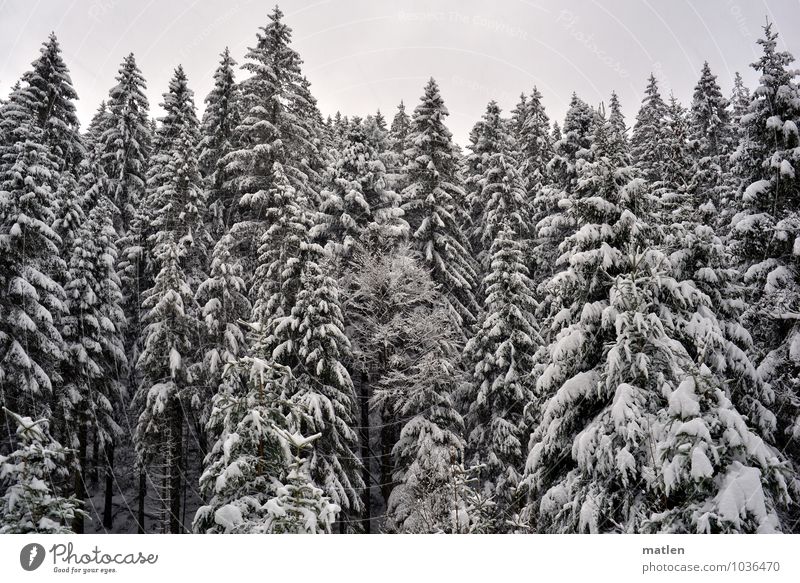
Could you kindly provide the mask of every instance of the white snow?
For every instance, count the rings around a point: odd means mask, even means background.
[[[182,359],[180,354],[174,346],[170,350],[169,361],[170,371],[173,378],[182,367]]]
[[[693,378],[689,377],[680,383],[679,387],[669,396],[669,413],[683,419],[697,416],[700,411],[699,400],[695,392],[695,383]]]
[[[800,364],[800,330],[794,330],[790,336],[789,341],[789,347],[788,351],[790,359],[797,364]]]
[[[706,455],[702,445],[698,445],[692,449],[691,464],[691,477],[695,480],[712,477],[714,472],[712,464]]]
[[[768,191],[771,183],[767,180],[758,180],[749,185],[746,189],[743,195],[744,200],[750,202],[757,198],[761,195]]]
[[[764,493],[761,481],[761,472],[756,468],[745,466],[734,460],[724,478],[722,486],[715,500],[720,520],[731,524],[736,528],[740,528],[744,519],[751,517],[757,522],[759,533],[773,533],[779,531],[777,517],[772,513],[767,511]]]
[[[226,533],[229,532],[245,521],[239,508],[231,504],[228,504],[218,509],[213,516],[216,524],[224,528]]]

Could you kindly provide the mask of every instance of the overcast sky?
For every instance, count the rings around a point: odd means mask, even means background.
[[[562,119],[572,91],[594,105],[618,91],[631,125],[648,75],[652,70],[660,80],[664,94],[673,91],[687,106],[704,60],[708,60],[727,95],[735,72],[740,70],[751,87],[757,80],[749,65],[759,53],[756,41],[767,16],[775,23],[784,47],[800,55],[800,0],[669,0],[581,0],[566,2],[543,0],[408,0],[400,3],[383,0],[284,0],[281,5],[323,114],[364,115],[380,107],[390,119],[401,98],[413,109],[429,76],[437,78],[451,114],[450,127],[461,144],[491,98],[507,112],[518,100],[519,93],[538,85],[551,119]],[[84,125],[113,84],[121,58],[132,50],[148,82],[148,95],[154,112],[175,66],[183,63],[201,110],[221,51],[227,45],[240,63],[247,47],[253,45],[257,28],[264,25],[273,2],[235,0],[0,0],[0,92],[4,93],[29,66],[50,30],[57,33],[80,100],[77,107]]]

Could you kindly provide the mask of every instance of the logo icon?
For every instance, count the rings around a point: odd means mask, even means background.
[[[43,546],[37,543],[30,543],[23,547],[20,553],[20,563],[23,569],[27,571],[33,571],[40,567],[45,558],[45,550]]]

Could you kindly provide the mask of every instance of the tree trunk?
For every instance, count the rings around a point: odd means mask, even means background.
[[[170,478],[169,489],[169,533],[182,533],[181,512],[183,461],[183,420],[179,399],[175,397],[172,404],[171,426],[171,439],[170,465],[169,474]]]
[[[95,491],[98,485],[99,479],[99,458],[100,454],[99,449],[99,437],[96,430],[92,435],[92,447],[91,468],[89,472],[90,483],[92,487],[92,491]]]
[[[380,480],[381,485],[380,488],[384,502],[388,507],[388,500],[393,487],[392,477],[394,468],[392,451],[397,440],[395,420],[384,414],[382,417],[380,464],[381,469]]]
[[[111,530],[113,527],[113,485],[114,444],[107,444],[105,448],[106,465],[105,466],[105,489],[104,504],[103,525],[106,530]]]
[[[143,463],[139,470],[138,504],[137,515],[137,533],[141,534],[145,533],[145,499],[147,490],[146,475],[146,470]]]
[[[83,503],[87,495],[84,480],[87,452],[87,425],[85,419],[79,419],[78,436],[78,449],[77,453],[76,466],[74,470],[74,497]],[[82,513],[74,516],[72,528],[75,533],[80,534],[84,533],[85,522]]]
[[[369,444],[370,440],[369,421],[369,405],[370,401],[369,386],[370,386],[368,373],[362,371],[361,378],[361,393],[360,397],[361,415],[361,454],[363,466],[363,479],[365,486],[363,494],[364,515],[363,516],[364,531],[367,535],[371,533],[372,507],[371,501],[372,477],[371,478],[370,465]]]

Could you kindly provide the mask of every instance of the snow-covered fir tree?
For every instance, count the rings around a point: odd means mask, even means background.
[[[147,188],[143,211],[139,213],[139,218],[149,221],[143,233],[148,235],[145,249],[155,251],[167,232],[183,249],[183,266],[189,278],[189,284],[194,291],[204,279],[208,252],[211,241],[204,219],[208,210],[198,162],[197,149],[200,142],[199,126],[194,103],[194,93],[190,88],[183,68],[178,66],[169,84],[169,89],[163,96],[164,117],[160,118],[160,124],[155,138],[158,149],[151,158],[147,179]],[[151,274],[155,274],[158,267],[152,265]]]
[[[135,366],[140,350],[143,293],[151,286],[152,279],[147,277],[146,269],[149,258],[146,254],[145,230],[149,220],[143,215],[147,172],[153,137],[149,117],[149,103],[145,94],[146,84],[132,52],[122,60],[116,79],[117,83],[109,92],[106,118],[97,129],[96,142],[103,168],[109,180],[109,197],[112,203],[114,227],[119,236],[117,266],[123,297],[123,307],[127,322],[125,334],[125,346],[130,364],[128,384],[129,395],[135,391],[139,376]]]
[[[535,284],[539,287],[552,275],[559,254],[559,245],[575,229],[570,217],[561,205],[561,201],[569,199],[576,190],[578,172],[591,157],[592,128],[595,115],[591,107],[573,93],[565,119],[563,130],[555,122],[552,138],[553,155],[547,164],[547,179],[543,187],[532,194],[532,213],[535,221],[535,242],[532,252],[533,258],[531,268]]]
[[[666,106],[662,130],[660,170],[660,178],[654,185],[653,193],[659,200],[665,215],[664,222],[669,223],[669,217],[680,205],[690,187],[692,164],[689,142],[689,131],[686,110],[672,94]]]
[[[272,221],[271,214],[276,203],[274,197],[278,190],[290,187],[308,201],[315,201],[318,196],[313,187],[320,181],[315,168],[320,162],[316,130],[313,126],[316,116],[309,117],[309,111],[316,107],[308,101],[311,97],[300,70],[301,58],[291,46],[291,29],[283,22],[283,14],[277,5],[269,17],[269,23],[258,33],[256,46],[248,49],[243,67],[251,75],[240,84],[242,118],[233,135],[234,147],[221,161],[232,178],[232,186],[237,193],[240,218],[231,230],[239,246],[236,256],[249,259],[244,265],[246,275],[255,273],[254,258],[258,257],[261,238]],[[251,303],[257,304],[258,284],[248,280]]]
[[[272,185],[267,195],[271,204],[266,210],[266,218],[269,222],[269,226],[261,237],[254,283],[250,295],[254,297],[252,318],[263,331],[255,348],[256,354],[264,358],[273,358],[282,364],[294,366],[296,356],[293,341],[296,337],[296,329],[280,325],[283,318],[289,316],[294,305],[301,286],[304,246],[309,242],[309,233],[312,223],[305,208],[308,204],[308,200],[292,186],[281,165],[274,163]],[[279,347],[283,347],[280,355],[273,352]]]
[[[457,152],[452,140],[452,135],[445,125],[444,120],[448,113],[435,80],[429,79],[424,94],[412,117],[406,152],[407,161],[404,172],[403,209],[411,230],[411,239],[436,283],[441,286],[445,300],[459,320],[464,331],[473,325],[479,308],[476,301],[477,276],[468,241],[456,219],[457,205],[465,199]]]
[[[477,333],[466,345],[465,354],[472,371],[472,384],[464,401],[469,404],[467,422],[469,451],[473,465],[482,466],[480,471],[481,487],[495,502],[499,510],[509,518],[519,501],[515,492],[523,468],[525,432],[523,413],[526,406],[532,399],[531,373],[535,367],[534,354],[540,342],[538,331],[533,319],[536,308],[533,286],[524,263],[523,249],[514,230],[518,223],[506,215],[492,244],[489,270],[484,280],[485,294],[484,313]]]
[[[149,104],[145,94],[146,83],[132,52],[122,62],[116,79],[117,83],[110,91],[107,103],[108,117],[102,134],[99,138],[103,145],[103,165],[109,177],[113,201],[119,211],[119,216],[115,224],[121,235],[127,235],[135,216],[137,207],[142,203],[146,185],[147,162],[151,146],[151,134],[149,126]]]
[[[3,121],[9,128],[18,127],[29,122],[42,131],[37,142],[46,148],[53,162],[56,171],[51,177],[50,188],[56,190],[61,171],[68,170],[75,172],[85,150],[79,130],[79,122],[74,103],[77,97],[68,69],[62,58],[61,49],[55,34],[51,33],[40,49],[40,55],[32,64],[32,68],[23,75],[18,86],[11,94],[8,102],[4,107]],[[15,142],[14,136],[8,136],[7,141]]]
[[[290,313],[278,323],[277,329],[288,328],[294,331],[292,346],[278,346],[274,354],[281,354],[284,349],[296,351],[296,367],[297,391],[290,397],[307,414],[298,429],[304,434],[318,436],[308,454],[308,470],[314,481],[343,512],[357,517],[362,508],[360,494],[364,487],[358,454],[358,434],[351,428],[357,424],[357,399],[350,375],[344,364],[350,353],[350,343],[346,335],[340,303],[338,282],[330,276],[332,261],[318,244],[303,243],[301,251],[303,255],[299,289]]]
[[[314,485],[310,478],[307,459],[301,457],[303,450],[310,449],[310,445],[318,438],[318,434],[307,438],[298,433],[289,434],[285,431],[281,431],[293,452],[293,457],[285,483],[278,488],[274,497],[265,504],[266,515],[264,523],[251,531],[255,533],[288,534],[321,534],[330,533],[340,509],[327,498],[322,490]]]
[[[549,348],[549,359],[537,382],[537,390],[551,394],[542,410],[541,424],[533,431],[526,473],[533,494],[526,515],[540,531],[562,532],[717,531],[772,531],[781,529],[775,510],[786,501],[785,461],[748,427],[725,393],[725,380],[697,360],[710,338],[722,335],[718,322],[707,314],[711,300],[690,281],[672,278],[670,261],[652,244],[659,240],[652,196],[627,165],[627,154],[616,141],[607,121],[595,129],[594,161],[586,167],[578,188],[584,195],[569,208],[577,215],[578,232],[564,242],[564,249],[574,245],[567,268],[553,278],[552,287],[556,294],[579,292],[554,320],[561,330]],[[736,489],[747,490],[751,497],[734,497]]]
[[[193,397],[193,408],[199,412],[198,421],[201,425],[200,435],[202,440],[206,438],[204,428],[208,422],[212,400],[222,382],[222,377],[225,367],[246,354],[248,348],[245,328],[242,323],[249,319],[251,310],[243,275],[242,265],[232,258],[231,250],[235,245],[230,235],[224,235],[214,247],[211,259],[209,277],[199,285],[196,294],[198,304],[202,310],[203,327],[201,336],[202,354],[197,356],[201,366],[202,380],[199,384],[199,389]],[[203,443],[200,449],[206,449]]]
[[[66,436],[75,452],[75,496],[80,499],[86,495],[87,469],[87,449],[91,435],[100,449],[107,450],[122,433],[116,419],[122,410],[123,389],[118,380],[127,367],[122,336],[125,321],[121,309],[121,294],[114,266],[116,250],[110,203],[106,199],[106,181],[101,169],[88,157],[83,164],[76,211],[80,214],[79,227],[70,238],[65,289],[67,314],[62,318],[62,334],[65,344],[62,372],[63,383],[58,392],[58,417],[63,420]],[[79,516],[75,526],[77,532],[82,532],[83,524]]]
[[[396,174],[401,173],[405,162],[405,151],[407,147],[407,139],[411,129],[411,123],[403,101],[401,101],[394,116],[390,127],[388,139],[391,155],[387,164],[389,172]]]
[[[170,238],[158,245],[156,259],[161,267],[153,287],[145,293],[143,322],[145,326],[142,352],[136,364],[142,378],[132,404],[138,417],[136,426],[135,441],[140,472],[146,472],[149,480],[155,482],[159,492],[160,527],[163,532],[180,533],[184,529],[180,519],[183,488],[185,413],[191,400],[190,390],[193,380],[190,368],[194,348],[193,343],[197,333],[196,310],[193,293],[187,282],[187,275],[181,266],[183,255],[180,244]]]
[[[217,239],[232,223],[232,216],[236,209],[234,195],[229,186],[230,178],[226,176],[225,165],[221,162],[228,153],[233,150],[233,134],[241,119],[239,96],[239,87],[235,80],[234,68],[237,64],[226,46],[214,75],[214,87],[205,99],[206,107],[203,116],[201,130],[202,138],[198,148],[200,170],[207,183],[209,191],[207,199],[209,217],[205,219]]]
[[[384,245],[408,235],[408,226],[403,219],[398,194],[386,188],[385,167],[378,152],[368,138],[365,127],[354,119],[345,137],[330,172],[329,187],[321,192],[320,215],[312,234],[314,238],[327,246],[335,256],[343,260],[350,258],[356,245],[373,243]]]
[[[382,159],[389,146],[389,130],[386,123],[386,119],[379,109],[374,115],[367,115],[363,122],[367,137],[371,145]]]
[[[525,104],[525,112],[522,125],[516,138],[520,159],[520,171],[526,181],[525,187],[530,200],[534,199],[531,193],[537,192],[546,181],[547,167],[553,152],[550,131],[550,123],[542,102],[542,95],[535,86]]]
[[[641,106],[637,114],[633,128],[631,141],[632,147],[631,153],[636,164],[642,173],[643,178],[653,183],[662,180],[662,163],[665,158],[665,153],[663,149],[663,134],[667,107],[661,95],[655,75],[651,74],[648,80]]]
[[[178,67],[164,96],[165,114],[158,132],[159,150],[152,164],[148,181],[148,202],[158,206],[152,209],[152,235],[148,242],[153,254],[154,284],[144,295],[143,312],[142,351],[136,363],[142,378],[136,393],[135,412],[138,416],[136,439],[140,463],[159,464],[163,470],[161,490],[162,528],[169,532],[181,532],[180,507],[182,494],[183,442],[184,421],[194,379],[191,368],[197,356],[200,312],[194,297],[197,287],[205,278],[203,271],[207,236],[202,219],[204,209],[202,188],[195,153],[199,135],[192,94],[182,68]]]
[[[791,68],[792,54],[777,49],[778,36],[770,23],[764,27],[764,37],[758,41],[764,52],[752,66],[760,75],[760,81],[741,120],[746,139],[741,139],[734,157],[737,171],[741,177],[743,190],[739,198],[739,207],[731,222],[731,238],[747,283],[749,307],[745,317],[755,341],[760,373],[777,394],[779,417],[778,443],[788,444],[796,460],[797,447],[790,442],[800,436],[798,381],[800,370],[800,327],[798,323],[800,235],[798,231],[800,202],[800,184],[796,175],[797,154],[800,138],[797,127],[800,122],[800,95],[795,78],[798,72]]]
[[[17,446],[8,456],[0,455],[0,480],[4,493],[0,499],[0,534],[68,534],[72,532],[70,527],[75,518],[84,516],[80,501],[59,495],[57,488],[69,475],[70,452],[51,437],[48,420],[44,418],[34,421],[3,408],[4,416],[16,425],[14,439]]]
[[[5,290],[0,296],[0,387],[4,404],[23,415],[36,417],[47,416],[53,391],[61,382],[58,366],[63,355],[64,345],[60,331],[56,325],[65,311],[63,286],[58,281],[67,268],[60,252],[61,239],[51,227],[54,222],[54,193],[51,186],[58,171],[44,139],[44,130],[30,119],[24,120],[7,135],[10,145],[4,155],[4,166],[0,181],[0,289]]]
[[[716,79],[706,61],[702,69],[700,79],[695,87],[688,122],[689,147],[692,157],[692,166],[688,190],[695,192],[703,192],[702,196],[719,211],[728,199],[726,192],[730,187],[730,181],[727,176],[730,168],[729,157],[732,149],[734,136],[730,120],[729,101],[724,97]],[[728,228],[725,223],[710,217],[719,227]]]
[[[253,357],[243,357],[226,365],[219,389],[213,398],[207,429],[213,441],[205,460],[203,473],[200,479],[200,489],[207,502],[196,513],[193,524],[194,532],[218,533],[225,532],[254,532],[265,524],[268,516],[266,503],[275,496],[287,471],[290,452],[284,437],[278,430],[290,428],[287,423],[297,417],[286,412],[290,396],[294,391],[294,378],[287,367]]]
[[[481,159],[479,164],[480,174],[471,178],[477,187],[471,204],[476,233],[474,237],[481,266],[484,272],[490,268],[492,248],[502,229],[510,226],[518,240],[529,239],[530,212],[523,181],[517,171],[518,163],[515,155],[514,142],[500,116],[500,110],[496,102],[490,102],[484,115],[479,137],[474,147]]]

